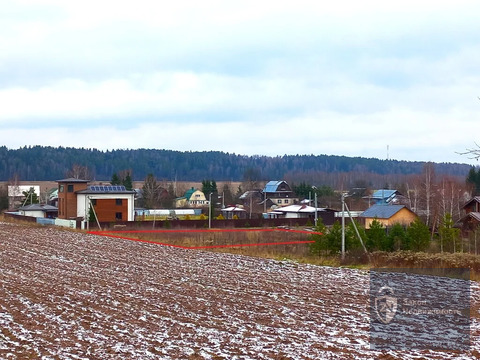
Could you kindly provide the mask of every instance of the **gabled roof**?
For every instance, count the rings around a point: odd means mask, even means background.
[[[404,205],[374,205],[359,215],[360,217],[369,218],[389,219],[397,213],[404,208],[405,208],[409,209]]]
[[[283,181],[269,181],[265,186],[263,190],[264,192],[269,193],[276,192],[278,191],[278,187],[283,183],[287,184],[286,183],[286,182],[282,180]]]
[[[196,189],[192,187],[192,188],[186,191],[183,197],[187,199],[188,200],[190,200],[191,197],[196,190],[197,192],[197,189]]]
[[[245,192],[238,198],[241,200],[250,199],[248,198],[256,196],[260,197],[262,196],[261,191],[262,190],[250,190]]]
[[[231,206],[224,208],[220,211],[225,212],[246,212],[246,210],[242,208],[235,206]]]
[[[471,218],[477,221],[478,222],[480,222],[480,212],[470,212],[464,216],[459,220],[456,222],[462,222],[466,220],[467,218]]]
[[[58,211],[58,208],[54,206],[46,204],[28,204],[30,205],[23,206],[18,209],[18,210],[27,211],[46,211],[44,212],[53,211]]]
[[[480,203],[480,196],[475,196],[466,203],[465,204],[463,207],[464,208],[471,204],[473,202],[475,202]]]
[[[371,197],[377,199],[387,199],[397,194],[398,192],[397,190],[381,189],[375,191],[374,192]]]
[[[285,213],[285,212],[296,213],[315,213],[316,208],[311,206],[305,205],[290,205],[288,206],[280,207],[275,209],[275,211]],[[317,211],[322,211],[325,209],[321,208],[317,208]]]
[[[56,180],[56,182],[61,183],[87,183],[90,181],[88,180],[73,178],[65,178],[67,179]]]

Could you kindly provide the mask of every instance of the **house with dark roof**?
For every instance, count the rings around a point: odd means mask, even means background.
[[[58,208],[54,206],[46,204],[31,204],[20,207],[17,212],[21,215],[26,216],[40,218],[56,218],[58,215]]]
[[[58,201],[59,205],[58,212],[58,218],[63,219],[69,219],[88,220],[92,208],[99,222],[134,221],[134,207],[135,191],[127,189],[121,185],[88,185],[88,180],[69,178],[56,181],[58,184]]]
[[[263,201],[268,203],[270,202],[274,205],[278,207],[296,204],[300,200],[295,195],[291,188],[286,181],[268,181],[263,190]]]
[[[475,196],[466,203],[463,207],[465,214],[458,222],[461,223],[462,232],[468,232],[476,230],[480,225],[480,196]]]
[[[365,228],[369,229],[373,221],[376,220],[383,224],[386,227],[392,226],[397,223],[406,226],[410,224],[418,218],[416,214],[405,205],[374,205],[359,215],[359,217],[364,219],[365,223]]]

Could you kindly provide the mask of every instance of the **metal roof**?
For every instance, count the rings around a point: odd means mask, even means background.
[[[372,218],[388,219],[390,218],[402,209],[407,207],[404,205],[374,205],[368,209],[363,212],[359,217]]]
[[[275,209],[275,211],[281,212],[283,213],[287,212],[294,213],[315,213],[315,209],[318,211],[324,211],[324,209],[322,208],[316,208],[311,206],[305,205],[290,205],[288,206],[280,207]]]
[[[197,191],[197,189],[196,189],[192,187],[192,188],[186,191],[183,197],[187,199],[187,200],[191,200],[190,199],[195,191]]]
[[[246,210],[245,209],[234,206],[232,206],[224,208],[220,211],[225,212],[246,212]]]
[[[283,183],[286,181],[269,181],[265,186],[263,191],[267,193],[277,192],[278,187]]]
[[[377,190],[372,194],[372,198],[379,199],[387,199],[393,196],[397,193],[397,190],[379,189],[381,190]]]
[[[30,205],[23,206],[18,209],[18,210],[27,211],[58,211],[58,208],[54,206],[46,204],[28,204]]]
[[[478,212],[471,212],[467,214],[467,216],[471,217],[477,221],[479,221],[480,223],[480,213]]]
[[[475,196],[469,200],[464,204],[466,205],[463,205],[464,208],[473,202],[475,202],[480,203],[480,196]]]
[[[56,182],[61,183],[87,183],[90,181],[88,180],[73,178],[65,178],[67,179],[56,180]]]
[[[80,193],[78,194],[86,193],[136,193],[135,191],[131,190],[126,190],[125,186],[121,185],[91,185],[85,190],[81,190],[76,193]]]

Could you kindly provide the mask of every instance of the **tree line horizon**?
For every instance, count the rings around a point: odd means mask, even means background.
[[[317,155],[249,156],[217,151],[181,151],[150,149],[114,150],[103,151],[95,149],[61,147],[27,146],[17,149],[9,149],[2,145],[0,149],[0,181],[8,181],[15,177],[23,181],[53,181],[64,178],[76,166],[86,167],[89,172],[90,180],[110,180],[113,174],[123,171],[128,171],[133,181],[143,181],[149,174],[153,174],[157,179],[171,181],[189,181],[200,182],[205,179],[233,182],[251,180],[256,181],[285,180],[290,183],[304,182],[346,189],[354,186],[360,181],[372,187],[382,188],[387,183],[399,182],[404,177],[421,174],[427,162],[395,160],[383,160],[375,158],[351,157],[336,155]],[[465,179],[473,166],[459,163],[433,163],[436,174]]]

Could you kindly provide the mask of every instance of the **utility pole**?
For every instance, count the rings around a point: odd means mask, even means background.
[[[342,211],[342,229],[341,248],[341,257],[343,261],[345,258],[345,194],[343,191],[341,195]]]
[[[209,229],[211,229],[211,218],[212,214],[211,201],[211,197],[212,193],[210,191],[209,196],[209,213],[208,217],[209,223],[208,222],[209,226],[208,224]]]

